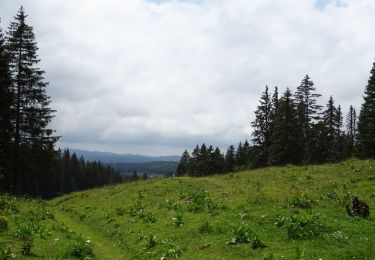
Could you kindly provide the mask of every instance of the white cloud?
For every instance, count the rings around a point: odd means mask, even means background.
[[[295,88],[306,73],[310,74],[318,89],[324,96],[323,103],[332,95],[346,110],[351,103],[359,107],[364,89],[374,57],[375,1],[346,0],[337,5],[335,1],[326,2],[323,8],[317,8],[315,0],[241,0],[167,1],[160,4],[144,0],[79,0],[42,0],[26,1],[2,0],[0,4],[0,14],[6,22],[14,15],[21,4],[25,6],[30,22],[35,28],[43,67],[50,82],[49,92],[53,99],[52,105],[58,112],[52,126],[62,135],[61,145],[102,150],[151,154],[179,153],[197,143],[206,142],[226,146],[249,137],[251,120],[264,85]]]

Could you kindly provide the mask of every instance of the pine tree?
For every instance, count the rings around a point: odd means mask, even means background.
[[[375,62],[374,62],[369,80],[365,90],[364,97],[364,101],[362,105],[359,117],[358,124],[358,155],[364,158],[375,158]]]
[[[248,141],[246,140],[243,147],[244,152],[245,156],[245,164],[247,165],[249,164],[251,159],[250,156],[250,146]]]
[[[346,117],[346,135],[347,137],[346,148],[347,153],[346,151],[347,156],[351,156],[353,153],[354,148],[356,140],[357,130],[357,117],[355,108],[351,105],[349,109],[349,111]]]
[[[259,149],[258,157],[256,162],[257,166],[265,166],[268,160],[268,156],[269,148],[271,144],[272,128],[272,101],[267,85],[260,99],[260,104],[255,112],[255,120],[251,124],[254,130],[252,134],[253,138],[252,140],[254,144]]]
[[[230,145],[227,151],[225,158],[225,172],[232,172],[234,171],[235,159],[235,149],[233,145]]]
[[[52,136],[54,130],[47,128],[53,117],[54,111],[49,108],[50,98],[46,93],[47,84],[43,78],[44,71],[40,70],[37,65],[40,61],[37,54],[38,49],[32,27],[26,24],[26,16],[23,8],[21,7],[13,22],[11,22],[8,33],[8,42],[7,47],[10,57],[11,72],[13,76],[13,82],[14,102],[13,107],[14,115],[13,122],[14,132],[13,136],[14,140],[14,160],[13,183],[16,192],[23,192],[24,188],[24,179],[32,177],[35,181],[42,178],[41,174],[48,174],[50,170],[50,164],[45,165],[44,162],[50,161],[54,160],[53,147],[58,138]],[[27,172],[31,176],[26,176],[20,175]],[[43,163],[40,162],[40,158],[45,158]]]
[[[12,108],[11,110],[13,96],[11,90],[11,78],[9,60],[9,56],[5,48],[5,40],[2,32],[0,27],[0,191],[3,190],[9,191],[11,187],[12,179],[11,173],[12,171],[11,165],[12,157],[11,159],[12,151],[12,127],[11,120]]]
[[[270,148],[270,152],[268,164],[272,165],[283,165],[289,163],[301,163],[301,148],[299,145],[298,139],[296,135],[296,128],[295,111],[291,93],[289,89],[287,89],[280,101],[279,105],[278,112],[275,119],[273,132],[272,139],[272,144]]]
[[[311,146],[313,145],[312,141],[311,130],[313,125],[319,118],[318,114],[321,109],[321,106],[317,104],[317,100],[321,95],[316,93],[316,89],[313,82],[307,74],[299,86],[297,88],[295,95],[295,104],[297,107],[297,114],[300,115],[300,122],[302,133],[299,135],[302,135],[302,145],[304,149],[304,162],[311,162]]]
[[[237,148],[236,155],[236,165],[244,165],[246,160],[246,155],[243,147],[242,142],[240,142]]]
[[[219,148],[217,146],[212,154],[211,153],[212,158],[211,160],[213,164],[213,173],[219,174],[224,172],[224,167],[225,163],[224,161],[224,157]]]
[[[338,129],[337,117],[338,111],[334,104],[334,101],[332,96],[330,96],[330,98],[326,106],[326,110],[324,111],[323,112],[323,121],[327,129],[326,146],[328,158],[326,159],[329,161],[336,161],[337,159],[337,152],[336,148],[337,136],[337,127]]]
[[[176,176],[183,176],[187,174],[189,169],[190,157],[190,156],[187,150],[185,150],[182,155],[179,163],[177,167],[176,174]]]

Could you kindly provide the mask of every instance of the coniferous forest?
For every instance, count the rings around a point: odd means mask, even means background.
[[[188,151],[184,151],[177,169],[177,176],[203,176],[231,172],[235,170],[240,170],[270,166],[280,166],[288,164],[300,165],[305,164],[319,164],[331,162],[338,162],[353,156],[364,159],[365,158],[375,158],[375,62],[364,94],[364,99],[359,116],[352,104],[348,109],[348,113],[344,117],[342,107],[336,103],[331,95],[324,106],[319,104],[318,100],[321,96],[318,92],[312,79],[306,74],[294,94],[288,87],[280,97],[278,86],[274,88],[273,92],[266,86],[262,94],[255,112],[255,120],[250,124],[253,128],[251,146],[247,140],[244,143],[240,142],[236,149],[232,144],[224,155],[218,148],[208,147],[204,144],[196,146],[190,155]]]
[[[56,112],[50,106],[51,100],[47,93],[48,84],[44,78],[44,71],[38,67],[39,62],[37,42],[32,27],[27,24],[27,16],[22,6],[5,34],[0,28],[0,191],[5,191],[17,194],[27,194],[35,196],[49,197],[73,191],[122,182],[120,174],[111,167],[102,165],[98,162],[87,162],[82,158],[78,159],[75,154],[70,155],[69,151],[55,151],[55,144],[59,138],[49,126]]]

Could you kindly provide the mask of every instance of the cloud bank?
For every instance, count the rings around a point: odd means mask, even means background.
[[[323,96],[321,103],[325,104],[331,94],[346,112],[351,103],[360,109],[363,93],[375,55],[375,1],[366,0],[321,1],[309,0],[197,0],[193,1],[99,0],[37,0],[27,1],[1,0],[0,13],[3,29],[7,25],[22,3],[29,15],[28,22],[34,27],[40,49],[41,67],[46,70],[46,77],[50,84],[48,91],[52,98],[52,107],[58,111],[52,125],[62,137],[58,145],[65,147],[117,152],[156,155],[179,154],[185,149],[203,142],[218,145],[224,149],[229,145],[250,138],[250,124],[261,93],[266,85],[279,87],[281,91],[289,86],[293,91],[307,73],[315,82],[318,90]]]

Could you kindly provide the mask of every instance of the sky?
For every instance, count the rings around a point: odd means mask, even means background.
[[[367,0],[167,0],[0,0],[1,27],[5,30],[22,4],[28,16],[27,21],[34,29],[39,48],[40,67],[46,71],[45,77],[50,84],[47,90],[52,99],[51,107],[58,112],[51,125],[61,137],[58,146],[121,153],[133,153],[149,155],[162,155],[181,154],[184,149],[192,149],[198,143],[217,145],[224,151],[229,146],[251,138],[251,122],[261,94],[267,84],[271,88],[278,86],[281,93],[288,87],[294,91],[305,75],[309,74],[322,97],[320,103],[325,105],[331,94],[337,104],[341,104],[344,114],[352,103],[359,111],[362,97],[375,56],[375,1]]]

